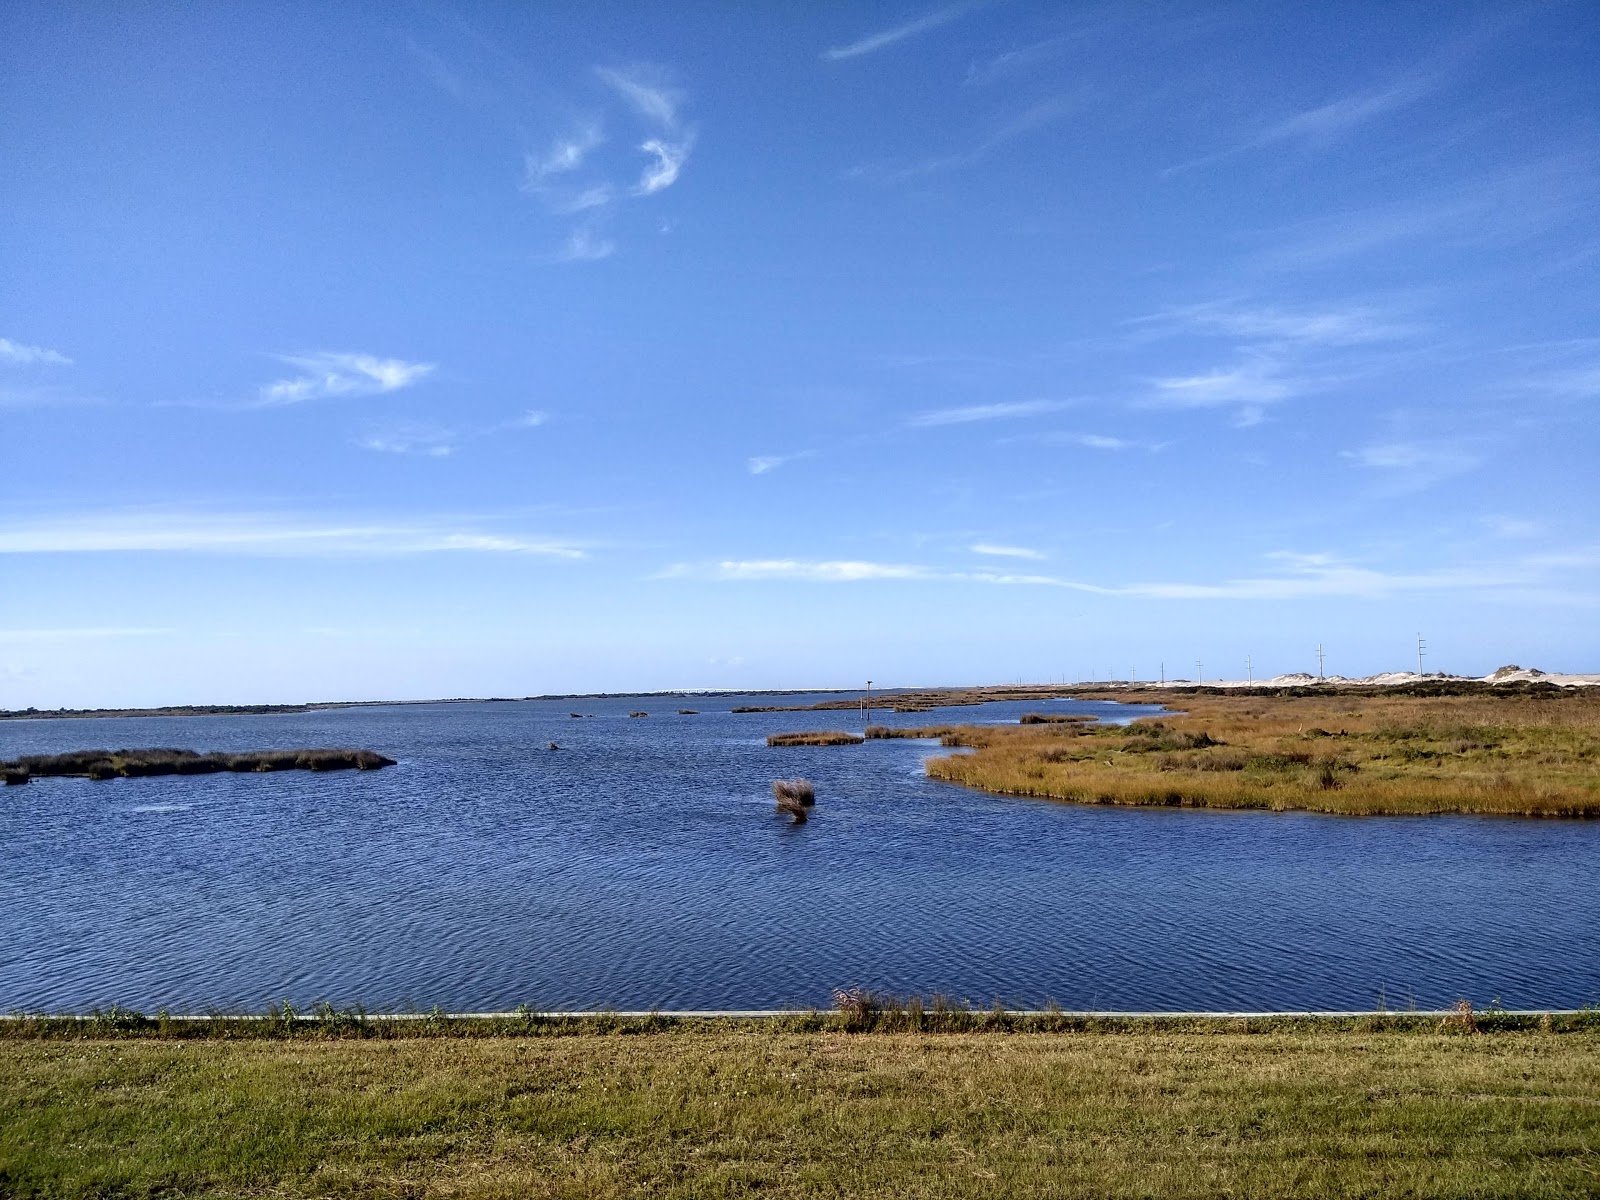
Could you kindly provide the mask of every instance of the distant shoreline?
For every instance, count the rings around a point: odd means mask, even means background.
[[[861,689],[819,688],[645,691],[610,693],[576,693],[502,697],[498,696],[389,700],[324,701],[295,704],[183,705],[128,708],[43,709],[0,710],[0,720],[88,719],[130,717],[289,715],[356,708],[417,706],[440,704],[515,703],[534,701],[813,695],[850,694]]]
[[[887,708],[921,709],[982,703],[990,700],[1064,698],[1092,692],[1098,700],[1113,692],[1149,699],[1164,692],[1173,695],[1215,692],[1264,695],[1348,692],[1354,694],[1462,694],[1522,690],[1530,686],[1566,689],[1600,685],[1600,674],[1551,673],[1511,666],[1482,677],[1431,673],[1396,672],[1364,677],[1282,675],[1263,680],[1140,680],[1079,681],[1073,684],[1037,684],[883,688],[871,692]],[[513,697],[500,696],[389,700],[320,701],[295,704],[189,705],[118,708],[0,710],[0,721],[132,717],[288,715],[356,708],[548,701],[670,699],[764,696],[860,696],[864,688],[753,688],[749,689],[684,689],[606,693],[559,693]],[[849,707],[854,703],[838,700],[800,706],[763,706],[744,711],[797,711]]]

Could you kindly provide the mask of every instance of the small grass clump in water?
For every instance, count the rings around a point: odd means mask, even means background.
[[[34,777],[84,777],[94,780],[169,775],[194,775],[224,772],[265,772],[302,769],[306,770],[377,769],[395,764],[395,760],[367,749],[323,749],[202,754],[191,750],[168,748],[135,749],[75,751],[57,755],[30,755],[0,764],[8,783],[23,783]]]
[[[863,736],[843,731],[807,731],[791,733],[779,733],[768,735],[765,743],[770,747],[815,746],[859,745],[865,740]]]
[[[777,780],[773,782],[772,789],[776,802],[776,811],[790,816],[795,824],[805,823],[809,815],[809,811],[815,804],[814,786],[809,780],[803,779]]]
[[[1279,695],[1195,694],[1180,699],[1186,711],[1124,725],[966,726],[944,741],[973,749],[973,754],[932,760],[926,769],[931,777],[999,793],[1100,804],[1313,810],[1347,815],[1465,813],[1563,817],[1600,817],[1600,690],[1449,696],[1349,694]]]

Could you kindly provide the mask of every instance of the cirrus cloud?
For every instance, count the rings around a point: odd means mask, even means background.
[[[255,407],[275,407],[292,405],[321,399],[389,393],[411,386],[435,371],[435,364],[415,362],[360,353],[319,352],[308,354],[278,356],[282,362],[299,369],[299,375],[265,384],[258,391]]]

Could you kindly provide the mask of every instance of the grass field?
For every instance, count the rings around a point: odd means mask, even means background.
[[[1315,810],[1348,815],[1466,813],[1562,817],[1600,817],[1600,688],[1492,694],[1486,689],[1475,694],[1427,696],[1365,692],[1292,695],[1082,693],[1096,698],[1159,699],[1183,711],[1121,727],[1058,723],[939,728],[946,745],[972,747],[976,753],[932,760],[926,769],[933,777],[993,792],[1091,803]]]
[[[1112,1032],[847,1033],[713,1024],[632,1035],[589,1031],[561,1036],[205,1039],[10,1036],[0,1040],[0,1193],[8,1197],[822,1197],[1592,1196],[1600,1186],[1600,1030],[1465,1032],[1428,1024],[1408,1031],[1284,1027],[1243,1034],[1235,1023]]]

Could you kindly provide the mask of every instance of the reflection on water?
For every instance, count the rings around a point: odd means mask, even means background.
[[[919,765],[937,746],[903,739],[832,748],[767,749],[767,732],[855,726],[855,713],[729,714],[726,698],[419,705],[278,716],[0,722],[0,757],[102,746],[172,745],[212,751],[356,744],[394,756],[400,765],[378,772],[211,775],[109,781],[41,780],[0,793],[0,1009],[251,1008],[282,998],[381,1008],[686,1007],[824,1006],[836,986],[1100,1009],[1432,1007],[1463,997],[1521,1008],[1600,1003],[1600,824],[1475,818],[1375,818],[1084,807],[993,797],[926,780]],[[816,781],[818,805],[809,824],[793,828],[772,813],[771,779],[797,774]],[[898,724],[1014,718],[1038,702],[875,719]],[[1114,706],[1056,701],[1061,710],[1110,711]]]

